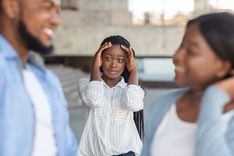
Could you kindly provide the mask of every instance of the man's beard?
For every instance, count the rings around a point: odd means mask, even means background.
[[[48,47],[43,45],[40,41],[29,32],[28,31],[25,25],[22,21],[20,21],[18,27],[18,31],[20,36],[23,41],[23,42],[28,49],[33,51],[42,55],[48,55],[52,53],[54,48],[54,46],[52,45],[48,46]]]

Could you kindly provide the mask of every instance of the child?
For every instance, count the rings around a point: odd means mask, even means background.
[[[110,36],[103,40],[100,47],[96,53],[94,59],[90,79],[81,79],[79,83],[79,93],[82,101],[88,108],[88,112],[86,124],[82,135],[78,152],[78,156],[110,156],[115,155],[132,156],[139,155],[142,147],[142,143],[133,119],[133,112],[135,112],[143,109],[143,102],[144,92],[138,84],[137,67],[135,63],[133,50],[130,47],[130,43],[124,38],[120,36]]]

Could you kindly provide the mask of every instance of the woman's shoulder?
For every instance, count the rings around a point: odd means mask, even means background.
[[[151,111],[154,112],[159,110],[160,112],[160,110],[169,109],[169,107],[173,104],[175,104],[178,99],[187,91],[187,88],[181,88],[177,89],[173,89],[167,92],[154,100],[151,105],[152,105]]]
[[[189,89],[186,88],[176,88],[178,89],[173,89],[160,96],[160,97],[154,100],[158,101],[167,101],[176,102],[181,96],[183,94]]]

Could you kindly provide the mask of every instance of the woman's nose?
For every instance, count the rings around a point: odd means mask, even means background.
[[[114,58],[111,62],[110,66],[113,68],[117,66],[117,62]]]

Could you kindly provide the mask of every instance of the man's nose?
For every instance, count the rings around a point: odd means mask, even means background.
[[[52,14],[51,12],[50,21],[51,25],[55,28],[59,26],[61,23],[60,14],[57,12],[53,12]]]

